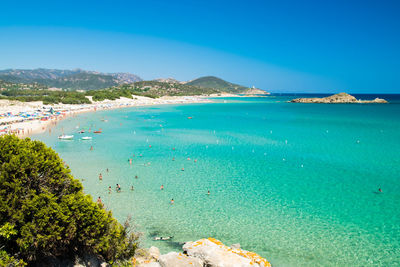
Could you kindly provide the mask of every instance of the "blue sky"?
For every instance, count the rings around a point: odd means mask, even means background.
[[[146,79],[171,76],[181,80],[188,80],[207,75],[214,75],[233,82],[249,86],[253,85],[274,92],[361,92],[400,93],[400,1],[329,1],[293,0],[269,1],[127,1],[3,1],[1,5],[0,28],[0,69],[11,68],[79,68],[109,72],[132,72]]]

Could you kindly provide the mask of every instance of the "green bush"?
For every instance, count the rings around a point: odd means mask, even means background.
[[[72,177],[68,168],[63,163],[56,152],[39,141],[32,141],[28,138],[20,139],[14,136],[0,137],[0,250],[1,262],[20,260],[31,263],[47,257],[54,257],[80,255],[87,253],[101,256],[109,262],[127,259],[133,256],[137,245],[137,236],[119,223],[113,218],[111,212],[105,210],[98,204],[93,201],[90,196],[83,193],[81,183]]]

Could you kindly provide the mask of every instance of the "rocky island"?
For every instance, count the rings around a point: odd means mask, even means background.
[[[380,98],[376,98],[373,100],[358,100],[353,96],[349,94],[345,93],[341,93],[322,98],[300,98],[294,99],[287,102],[294,103],[345,103],[389,103],[385,100]]]

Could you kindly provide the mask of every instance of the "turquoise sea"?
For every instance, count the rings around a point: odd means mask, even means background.
[[[163,252],[180,249],[183,242],[212,236],[227,244],[240,243],[242,248],[256,252],[266,258],[275,266],[400,266],[400,98],[396,96],[382,96],[392,102],[386,105],[362,104],[301,104],[284,102],[298,96],[274,95],[266,98],[237,98],[215,99],[215,103],[206,104],[172,105],[130,108],[81,114],[62,121],[48,133],[32,136],[54,148],[69,165],[75,177],[82,180],[85,192],[90,193],[95,201],[99,195],[107,208],[122,222],[128,217],[132,218],[138,231],[143,233],[141,240],[143,247],[155,245]],[[76,133],[82,129],[103,129],[103,134]],[[75,140],[61,141],[56,138],[62,133],[75,135]],[[153,236],[174,236],[170,241],[152,241]],[[91,141],[78,140],[82,136],[93,136]],[[123,188],[121,193],[115,192],[117,182]],[[112,194],[108,193],[108,186],[112,186]],[[98,179],[101,172],[104,180]],[[175,204],[169,204],[173,197]]]

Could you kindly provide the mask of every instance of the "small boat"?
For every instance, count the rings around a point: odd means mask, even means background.
[[[94,131],[92,132],[95,133],[102,133],[102,132],[101,128],[100,130]]]
[[[80,139],[84,140],[92,140],[92,137],[86,136],[85,136]]]
[[[61,135],[57,138],[64,140],[68,140],[73,139],[74,136],[72,135],[63,135],[65,134]]]
[[[83,130],[82,129],[81,131],[77,132],[81,134],[86,132]]]

